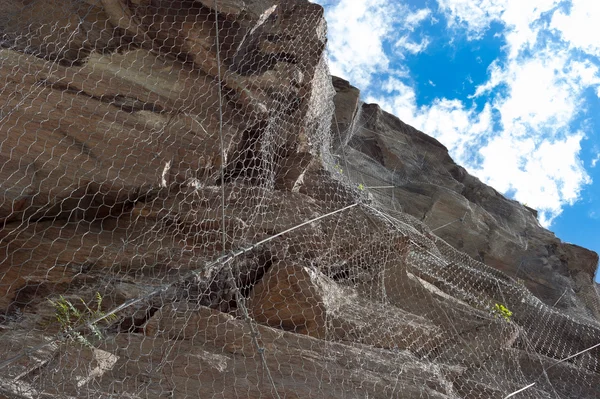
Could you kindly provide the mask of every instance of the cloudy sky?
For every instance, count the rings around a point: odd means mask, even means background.
[[[559,238],[600,252],[600,0],[313,0],[325,7],[329,30],[329,53],[331,74],[343,77],[362,90],[363,101],[377,103],[406,122],[435,137],[447,147],[455,160],[475,175],[501,192],[538,210],[540,223],[556,233]]]

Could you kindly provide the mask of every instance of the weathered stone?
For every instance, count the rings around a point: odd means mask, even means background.
[[[246,3],[242,0],[221,0],[217,1],[211,0],[195,0],[204,6],[215,10],[219,13],[230,15],[234,17],[238,17],[246,8]]]
[[[335,147],[341,144],[346,145],[349,138],[352,134],[354,129],[353,122],[356,121],[356,114],[359,110],[360,98],[360,91],[354,87],[347,81],[338,77],[332,76],[332,84],[336,91],[334,99],[335,111],[331,129],[332,139]]]
[[[529,397],[596,397],[599,371],[598,353],[600,302],[592,280],[598,257],[585,249],[562,243],[537,223],[534,210],[507,199],[454,163],[443,145],[372,105],[360,105],[359,91],[344,80],[329,77],[323,52],[326,40],[322,7],[308,1],[236,0],[211,1],[87,0],[76,2],[8,1],[0,12],[0,81],[6,82],[0,90],[0,395],[23,397],[157,397],[415,398],[504,397],[534,381]],[[86,316],[70,330],[57,318],[55,301],[61,296]],[[99,313],[114,309],[117,319],[88,320],[98,294],[103,298]],[[76,331],[93,346],[77,344]]]
[[[540,226],[531,210],[515,201],[507,199],[495,190],[469,174],[449,157],[447,149],[436,140],[409,126],[374,105],[364,104],[359,115],[360,120],[352,122],[356,127],[349,132],[348,146],[336,150],[350,165],[349,177],[358,185],[384,187],[370,191],[380,205],[390,211],[401,210],[425,222],[434,233],[457,249],[519,280],[546,304],[577,312],[584,316],[597,318],[600,300],[596,293],[593,280],[598,257],[589,251],[582,249],[574,251],[570,245],[562,243],[551,233]],[[348,87],[337,85],[339,101],[348,97]]]
[[[102,7],[99,1],[89,0],[81,1],[69,0],[62,2],[58,7],[56,3],[40,0],[36,0],[28,2],[13,0],[5,0],[2,5],[2,12],[0,16],[0,35],[4,44],[15,50],[27,52],[48,60],[56,61],[65,65],[82,62],[93,50],[114,50],[122,46],[127,46],[128,39],[115,33],[106,9]]]
[[[452,390],[445,380],[444,371],[430,368],[405,351],[399,350],[392,352],[361,345],[353,347],[257,325],[258,342],[264,349],[265,360],[276,383],[278,394],[285,397],[304,398],[338,397],[351,394],[385,399],[400,394],[406,398],[421,397],[424,393],[433,398],[452,397]],[[145,327],[147,337],[143,339],[136,335],[120,337],[119,347],[127,348],[128,354],[100,383],[104,385],[110,383],[112,373],[118,374],[135,375],[160,354],[148,356],[142,353],[156,353],[150,349],[175,339],[179,348],[169,352],[168,362],[178,366],[168,370],[173,373],[174,389],[206,396],[236,397],[234,392],[243,391],[245,397],[274,396],[268,381],[261,373],[261,357],[257,356],[251,330],[245,321],[234,319],[230,316],[203,308],[194,311],[185,307],[168,306],[156,313]],[[403,377],[412,382],[396,388],[386,387],[386,382],[394,369],[401,369]],[[152,379],[150,386],[153,392],[160,392],[161,379]],[[121,387],[125,392],[136,388],[132,381]],[[349,386],[341,387],[339,383],[351,376]],[[316,381],[324,386],[316,391],[311,381]],[[204,361],[191,361],[197,355],[203,357]],[[327,359],[323,363],[322,355],[326,354]],[[124,359],[138,359],[129,363]],[[246,378],[235,378],[242,373]],[[422,384],[423,379],[430,382],[426,385]]]
[[[216,180],[221,161],[220,140],[206,129],[214,130],[215,118],[207,124],[206,116],[216,113],[215,109],[202,109],[202,104],[211,105],[210,91],[204,92],[204,99],[192,115],[179,114],[163,117],[162,112],[179,105],[168,97],[178,98],[182,93],[174,83],[180,82],[182,89],[198,80],[175,80],[173,75],[153,87],[157,94],[149,94],[143,83],[147,75],[157,69],[156,62],[150,62],[146,71],[141,67],[122,77],[124,73],[115,66],[130,61],[135,67],[153,57],[143,50],[124,56],[101,58],[96,62],[91,62],[77,72],[59,66],[50,71],[45,63],[31,56],[24,56],[10,50],[1,50],[3,59],[0,73],[6,76],[12,90],[38,93],[31,100],[39,106],[37,112],[30,115],[31,107],[20,109],[17,98],[9,99],[8,108],[14,107],[2,124],[3,146],[12,150],[0,173],[7,188],[2,194],[4,198],[0,207],[0,218],[6,222],[20,218],[23,214],[55,217],[55,212],[48,213],[48,207],[61,207],[61,212],[70,211],[62,199],[69,197],[83,210],[88,206],[81,200],[94,195],[94,201],[105,202],[105,206],[112,206],[111,200],[106,201],[95,195],[94,184],[111,187],[117,197],[135,201],[134,195],[143,195],[142,187],[187,183],[191,179],[198,181]],[[114,155],[105,151],[109,148],[136,148],[136,154],[114,159]],[[224,142],[235,146],[240,138],[235,129],[224,127]],[[141,104],[138,109],[128,109],[119,93],[123,93]],[[20,79],[14,77],[11,71],[18,66],[29,72]],[[43,141],[35,140],[41,135],[47,138]],[[70,85],[59,83],[61,79],[68,81]],[[107,86],[92,82],[109,82]],[[107,120],[107,115],[112,115],[112,121]],[[44,110],[51,117],[45,118]],[[117,78],[122,84],[116,85]]]
[[[301,265],[295,265],[291,259],[274,264],[267,272],[259,283],[255,285],[250,294],[248,301],[248,309],[251,316],[259,322],[273,327],[308,335],[317,338],[325,338],[325,329],[326,311],[323,303],[322,294],[313,280],[311,273],[307,268]]]

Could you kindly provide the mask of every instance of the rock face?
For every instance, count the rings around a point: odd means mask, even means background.
[[[359,91],[344,80],[328,76],[324,53],[326,32],[322,8],[307,1],[237,0],[92,0],[59,2],[6,0],[0,12],[0,350],[0,397],[263,398],[502,398],[529,385],[522,398],[597,398],[600,378],[600,300],[592,279],[599,256],[580,247],[562,243],[536,222],[535,211],[507,199],[456,165],[440,143],[374,106],[360,103]]]
[[[326,311],[321,294],[312,280],[309,272],[303,267],[281,262],[272,266],[259,282],[252,288],[247,306],[251,317],[260,323],[285,330],[324,339],[326,330]]]
[[[343,141],[349,145],[338,147],[336,153],[347,160],[350,178],[356,183],[368,187],[387,187],[370,190],[374,198],[381,207],[410,214],[425,224],[439,237],[455,248],[486,264],[504,272],[516,280],[521,281],[531,292],[545,303],[559,309],[600,320],[600,309],[593,281],[598,262],[598,254],[575,245],[563,243],[550,232],[539,225],[536,211],[515,201],[510,200],[469,174],[449,157],[447,149],[436,140],[405,124],[396,117],[381,110],[377,105],[359,103],[359,91],[342,79],[333,77],[336,92],[336,119],[346,127]]]

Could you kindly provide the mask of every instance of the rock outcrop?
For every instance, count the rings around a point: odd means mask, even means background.
[[[271,267],[259,282],[255,284],[250,293],[247,305],[251,317],[259,323],[264,324],[287,331],[291,331],[319,338],[325,338],[326,332],[326,310],[323,300],[323,296],[312,281],[311,276],[305,267],[280,262]]]
[[[350,178],[356,183],[368,187],[384,187],[370,190],[377,203],[385,209],[398,210],[413,216],[425,224],[438,236],[455,248],[477,260],[504,272],[527,287],[534,295],[550,306],[600,320],[600,307],[595,290],[594,277],[598,263],[598,255],[584,248],[562,242],[537,222],[537,211],[505,197],[473,176],[451,159],[446,148],[436,140],[404,123],[394,116],[383,111],[376,104],[360,104],[358,90],[342,79],[334,77],[333,82],[336,89],[336,119],[347,145],[338,147],[336,153],[347,161]]]
[[[284,398],[501,398],[525,387],[522,398],[596,398],[600,379],[600,300],[592,279],[598,255],[561,241],[537,223],[535,211],[502,196],[454,163],[441,143],[372,105],[360,103],[359,91],[343,80],[328,76],[324,53],[326,33],[322,7],[307,1],[237,0],[93,0],[57,2],[7,0],[0,17],[0,224],[0,398],[122,397]]]

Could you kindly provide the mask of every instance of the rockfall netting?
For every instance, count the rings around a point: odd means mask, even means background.
[[[393,171],[372,168],[373,152],[353,159],[357,140],[369,141],[368,132],[384,128],[358,106],[345,126],[336,115],[335,91],[326,64],[326,25],[321,6],[302,0],[0,0],[0,398],[502,398],[511,396],[522,398],[595,398],[600,396],[600,335],[598,297],[586,291],[588,313],[569,312],[542,302],[520,281],[454,248],[407,210],[393,195],[432,174],[410,174],[401,158]],[[411,162],[431,171],[427,156],[414,153]],[[462,224],[468,213],[439,227]]]

